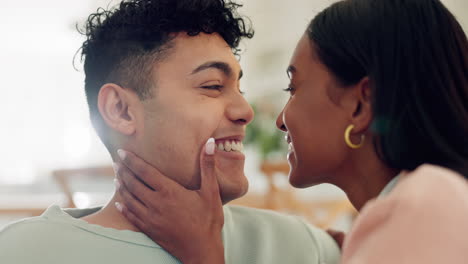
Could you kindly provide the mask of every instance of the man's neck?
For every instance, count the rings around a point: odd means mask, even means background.
[[[102,209],[95,213],[81,218],[83,220],[91,224],[94,224],[109,228],[120,230],[129,230],[137,232],[141,231],[130,222],[119,212],[115,206],[115,202],[121,202],[120,194],[114,192],[114,195],[110,201]]]

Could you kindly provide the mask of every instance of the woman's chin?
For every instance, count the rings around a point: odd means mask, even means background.
[[[309,172],[304,172],[294,168],[292,168],[289,174],[289,181],[290,185],[296,188],[305,188],[324,183],[326,182],[320,177],[314,177],[309,170]]]
[[[298,188],[303,188],[307,187],[307,185],[305,180],[303,177],[306,175],[301,175],[298,171],[293,168],[290,170],[289,177],[289,182],[293,187]]]
[[[289,179],[289,183],[295,188],[305,188],[311,186],[309,185],[308,185],[302,181],[290,178]]]

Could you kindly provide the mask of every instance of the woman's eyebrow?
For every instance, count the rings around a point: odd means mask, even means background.
[[[290,79],[291,79],[293,74],[297,72],[297,70],[293,65],[289,65],[286,71],[286,72],[289,78]]]

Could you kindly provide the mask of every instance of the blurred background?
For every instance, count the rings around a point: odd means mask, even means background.
[[[3,124],[0,131],[1,160],[0,173],[0,228],[10,222],[23,217],[39,214],[52,203],[67,206],[86,207],[104,204],[113,192],[111,161],[109,155],[91,127],[84,94],[84,76],[78,50],[84,39],[76,30],[76,25],[81,26],[88,15],[99,7],[113,6],[120,1],[102,0],[78,0],[9,1],[1,0],[0,15],[0,30],[1,34],[0,51],[1,93],[4,99],[0,104]],[[334,1],[320,0],[244,0],[241,12],[250,17],[256,31],[255,38],[241,44],[245,52],[240,60],[245,74],[241,84],[248,100],[256,110],[256,119],[249,128],[249,136],[246,140],[246,173],[252,185],[247,196],[236,202],[244,205],[277,210],[301,215],[320,226],[348,230],[355,213],[340,190],[330,185],[320,185],[304,190],[293,190],[288,184],[287,175],[288,167],[285,161],[286,148],[282,134],[277,131],[274,120],[289,96],[281,90],[287,87],[288,81],[285,71],[296,43],[310,20],[315,14]],[[466,31],[468,27],[468,0],[442,0],[455,15]]]

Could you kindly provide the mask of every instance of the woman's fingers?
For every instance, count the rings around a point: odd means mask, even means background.
[[[138,179],[148,186],[154,190],[159,191],[165,188],[179,188],[181,187],[178,183],[167,177],[161,173],[155,168],[139,157],[133,153],[119,149],[118,154],[123,164],[129,168]]]
[[[134,225],[139,229],[143,231],[146,229],[146,226],[143,220],[135,215],[134,213],[127,208],[125,204],[120,203],[116,202],[115,205],[118,210]]]
[[[147,186],[141,182],[133,172],[123,164],[118,163],[114,163],[114,168],[118,182],[122,184],[126,190],[144,204],[146,205],[151,202],[155,200],[155,192]]]
[[[207,249],[219,248],[222,254],[222,241],[221,232],[224,221],[223,209],[218,184],[215,157],[215,141],[211,138],[203,147],[200,154],[201,186],[197,191],[188,190],[176,182],[161,173],[156,169],[132,153],[119,150],[122,162],[117,164],[116,174],[121,184],[119,191],[122,202],[116,206],[128,220],[157,243],[161,245],[172,254],[178,256],[187,256],[182,258],[188,260],[197,255],[208,255]]]
[[[116,185],[116,186],[121,197],[121,205],[122,205],[135,215],[136,217],[140,219],[144,219],[147,217],[148,213],[148,208],[139,200],[130,193],[126,188],[125,184],[118,181],[117,180]],[[117,209],[119,209],[118,206]]]
[[[202,149],[200,156],[201,178],[201,182],[200,193],[203,195],[208,195],[211,197],[216,196],[214,197],[219,197],[219,189],[218,182],[216,177],[215,156],[214,157],[215,151],[215,142],[213,138],[210,138]]]

